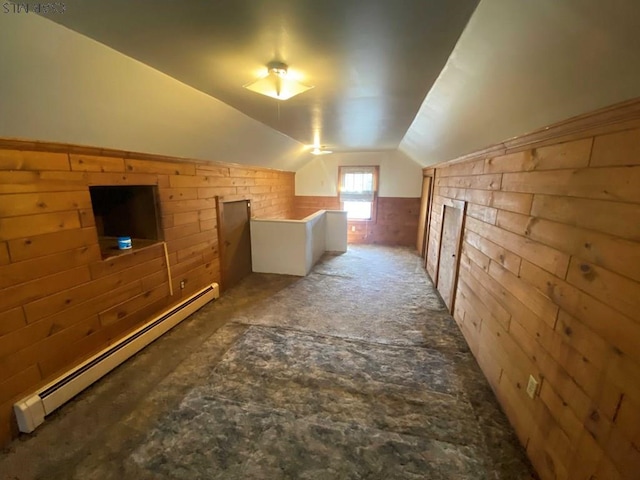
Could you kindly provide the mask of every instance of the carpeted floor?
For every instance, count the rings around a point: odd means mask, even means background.
[[[6,478],[147,479],[530,479],[533,471],[457,328],[419,264],[419,259],[411,250],[351,245],[347,254],[325,257],[307,278],[253,274],[217,302],[205,308],[57,412],[34,434],[13,443],[0,457],[0,470]]]

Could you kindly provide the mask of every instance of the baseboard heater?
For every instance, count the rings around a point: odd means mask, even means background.
[[[211,300],[219,298],[219,289],[218,284],[214,283],[191,296],[176,306],[154,318],[128,335],[72,369],[32,394],[14,404],[14,410],[20,431],[30,433],[43,423],[46,416],[159,337]]]

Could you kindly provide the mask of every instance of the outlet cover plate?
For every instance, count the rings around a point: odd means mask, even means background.
[[[531,375],[530,374],[526,391],[529,397],[533,399],[535,396],[537,391],[538,385],[538,381]]]

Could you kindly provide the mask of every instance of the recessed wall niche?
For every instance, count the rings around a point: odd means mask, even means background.
[[[103,256],[110,256],[118,251],[117,237],[131,237],[134,249],[155,243],[161,240],[156,204],[156,186],[142,185],[144,186],[93,186],[89,187],[94,218]]]

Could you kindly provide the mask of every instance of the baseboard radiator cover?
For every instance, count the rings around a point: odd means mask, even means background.
[[[14,404],[14,410],[20,432],[28,433],[32,432],[44,422],[46,416],[155,340],[210,301],[219,298],[219,287],[217,283],[213,283],[166,311],[162,313],[121,339],[65,373],[33,393],[23,398]]]

